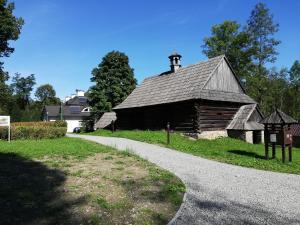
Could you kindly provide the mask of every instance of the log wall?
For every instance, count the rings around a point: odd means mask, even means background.
[[[117,116],[117,127],[120,129],[143,129],[158,130],[165,129],[168,122],[170,123],[171,129],[178,131],[191,132],[195,132],[196,110],[194,106],[194,102],[190,101],[178,103],[150,106],[140,108],[122,109],[116,110]]]
[[[224,130],[233,118],[236,113],[242,104],[238,103],[222,102],[212,101],[198,101],[195,106],[197,111],[197,123],[199,131],[205,131]]]
[[[153,106],[149,106],[140,108],[122,109],[116,110],[117,118],[117,128],[122,129],[143,129],[158,130],[165,129],[168,122],[170,122],[171,129],[176,131],[191,132],[211,131],[218,130],[224,130],[230,122],[242,104],[226,102],[208,101],[189,101],[185,102],[168,104]]]

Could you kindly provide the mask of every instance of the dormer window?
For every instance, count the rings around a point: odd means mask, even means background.
[[[91,107],[87,107],[83,109],[82,112],[90,112],[91,111]]]

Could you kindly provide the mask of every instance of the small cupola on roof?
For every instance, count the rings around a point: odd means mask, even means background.
[[[172,54],[168,57],[170,60],[171,73],[172,72],[176,72],[181,66],[181,57],[183,57],[174,50]]]

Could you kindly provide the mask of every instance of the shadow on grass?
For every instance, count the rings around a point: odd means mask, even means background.
[[[84,203],[85,199],[73,199],[67,196],[67,193],[64,192],[63,185],[66,179],[65,174],[61,171],[57,169],[52,169],[39,162],[33,161],[12,153],[0,153],[0,217],[1,219],[0,224],[79,224],[84,219],[72,214],[72,208]]]
[[[258,154],[254,152],[250,152],[243,150],[229,150],[228,152],[235,154],[249,157],[254,158],[264,159],[264,156]]]

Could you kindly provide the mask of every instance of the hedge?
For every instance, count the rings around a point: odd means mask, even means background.
[[[49,139],[61,137],[65,136],[67,129],[66,122],[62,121],[57,121],[53,122],[24,122],[12,123],[11,126],[11,140],[24,139],[40,139],[49,138]],[[8,133],[8,128],[6,127],[0,127],[0,139],[7,139]]]
[[[12,126],[24,126],[28,127],[26,126],[43,127],[67,127],[67,123],[64,121],[58,120],[60,121],[52,121],[48,122],[44,121],[32,122],[15,122],[10,125]]]

